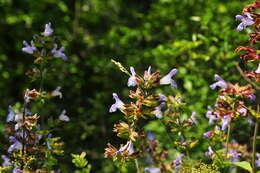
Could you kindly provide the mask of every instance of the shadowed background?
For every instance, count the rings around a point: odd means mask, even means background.
[[[109,141],[118,146],[119,142],[112,130],[113,124],[123,117],[121,113],[107,113],[112,102],[112,92],[118,93],[122,99],[126,101],[129,90],[127,86],[127,76],[119,71],[110,61],[111,58],[121,62],[126,67],[134,66],[137,73],[142,74],[145,69],[151,65],[153,70],[158,70],[164,75],[173,68],[178,68],[179,71],[175,77],[179,87],[177,91],[165,86],[165,93],[172,94],[177,92],[181,93],[190,112],[196,111],[200,122],[198,132],[191,135],[199,138],[207,128],[207,121],[204,117],[208,105],[213,105],[216,97],[216,92],[210,90],[209,85],[214,82],[214,73],[220,74],[227,81],[244,83],[235,67],[235,62],[239,62],[239,56],[234,54],[234,49],[239,45],[245,44],[247,40],[246,31],[238,32],[234,30],[239,22],[236,22],[234,16],[240,13],[244,5],[253,1],[223,0],[105,0],[24,0],[20,1],[14,0],[0,0],[0,115],[1,120],[0,129],[1,153],[5,152],[4,147],[9,144],[4,133],[5,118],[8,112],[8,106],[22,101],[22,93],[26,87],[33,88],[36,84],[29,85],[29,80],[24,74],[31,66],[33,60],[32,56],[26,54],[21,51],[23,40],[31,40],[32,36],[44,30],[44,24],[51,22],[55,32],[61,39],[69,60],[65,62],[59,61],[53,75],[44,81],[46,90],[53,90],[58,86],[62,86],[63,99],[51,101],[40,111],[44,114],[58,116],[62,109],[66,109],[72,121],[57,131],[65,143],[65,156],[60,158],[60,166],[64,172],[72,172],[71,158],[70,153],[78,153],[85,151],[95,173],[113,173],[115,169],[111,160],[104,158],[104,148]],[[169,142],[164,137],[164,131],[162,125],[152,121],[148,125],[158,138],[165,142]],[[207,144],[202,142],[202,145],[194,149],[194,158],[200,158],[207,149]],[[245,131],[239,132],[241,143],[247,142],[251,132],[249,127],[245,125]]]

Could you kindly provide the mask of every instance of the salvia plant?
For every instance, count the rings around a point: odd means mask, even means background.
[[[236,64],[238,72],[247,84],[243,85],[238,83],[233,84],[225,80],[218,74],[214,75],[216,82],[208,86],[213,90],[218,90],[218,96],[215,103],[208,106],[208,110],[205,115],[208,120],[209,130],[202,134],[208,143],[208,149],[205,153],[205,157],[212,160],[211,164],[206,164],[200,161],[192,161],[189,151],[199,143],[199,139],[195,139],[186,135],[185,131],[196,130],[198,122],[196,112],[185,112],[185,105],[180,94],[177,94],[172,96],[159,92],[164,85],[170,85],[173,89],[177,90],[177,84],[173,77],[179,71],[174,68],[167,74],[162,77],[158,71],[153,72],[150,66],[141,77],[132,66],[129,71],[118,62],[111,60],[123,72],[129,76],[127,85],[135,89],[129,92],[130,103],[126,103],[119,98],[118,94],[113,93],[113,98],[115,102],[110,108],[109,112],[121,111],[123,115],[122,120],[115,125],[113,130],[119,138],[123,138],[126,142],[117,147],[109,143],[105,149],[105,157],[112,159],[120,172],[126,172],[128,165],[135,162],[136,172],[160,173],[165,172],[179,172],[183,173],[198,172],[217,172],[247,171],[252,173],[256,173],[260,165],[260,153],[257,152],[257,136],[259,131],[260,111],[260,64],[259,51],[257,47],[260,37],[260,14],[258,11],[260,8],[260,1],[256,0],[253,4],[247,5],[242,11],[242,15],[236,15],[235,19],[241,22],[236,29],[238,31],[246,30],[250,32],[248,46],[239,46],[235,51],[242,54],[240,62]],[[157,140],[151,131],[147,131],[144,127],[147,122],[156,119],[162,123],[168,130],[165,136],[171,138],[171,149],[175,149],[174,159],[165,148],[164,145]],[[249,146],[237,142],[232,135],[232,128],[236,122],[243,120],[243,118],[254,131],[252,138],[248,139],[253,146]],[[254,68],[250,71],[242,69],[249,69]],[[189,118],[186,114],[190,114]]]
[[[41,105],[41,107],[37,106],[37,108],[44,109],[44,103],[49,100],[56,97],[62,99],[61,87],[58,87],[52,91],[44,91],[44,79],[55,63],[56,59],[58,61],[62,60],[66,61],[67,57],[64,53],[64,47],[59,46],[58,38],[53,35],[53,30],[50,23],[45,25],[44,33],[43,31],[40,35],[35,35],[31,42],[23,41],[23,46],[22,51],[34,57],[32,69],[26,73],[32,80],[38,84],[38,89],[26,89],[23,94],[23,103],[12,106],[9,106],[9,113],[6,118],[6,126],[5,133],[9,139],[9,143],[5,154],[2,155],[3,162],[1,167],[0,172],[7,173],[48,173],[61,172],[57,167],[58,159],[55,157],[63,155],[63,146],[64,144],[61,140],[61,138],[53,135],[56,126],[61,123],[67,122],[71,119],[66,114],[64,109],[58,117],[53,117],[37,113],[37,110],[30,110],[34,104],[37,105]]]

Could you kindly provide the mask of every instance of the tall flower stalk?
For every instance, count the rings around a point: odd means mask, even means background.
[[[139,75],[132,66],[129,73],[119,62],[111,61],[118,66],[120,70],[129,76],[127,85],[130,87],[135,87],[135,90],[131,90],[129,96],[133,100],[129,103],[124,103],[116,93],[112,93],[115,103],[110,107],[109,112],[114,112],[118,110],[124,114],[123,121],[115,125],[113,130],[117,135],[119,137],[127,140],[126,144],[121,144],[119,149],[118,149],[109,143],[105,151],[105,157],[113,159],[117,165],[123,166],[132,161],[135,162],[136,172],[141,172],[143,171],[153,173],[157,173],[169,171],[171,172],[180,170],[184,155],[179,153],[185,153],[198,143],[185,136],[184,131],[192,128],[197,123],[196,114],[194,111],[189,118],[184,118],[181,111],[184,104],[180,95],[172,96],[167,96],[161,93],[157,93],[157,89],[161,88],[165,85],[170,85],[173,89],[177,89],[177,84],[174,78],[178,70],[174,68],[169,73],[162,77],[161,77],[159,72],[152,72],[152,68],[150,67],[145,71],[143,76]],[[145,131],[143,126],[139,126],[141,121],[155,120],[159,121],[173,132],[172,135],[174,139],[170,141],[172,146],[177,150],[176,154],[178,156],[175,161],[167,162],[168,156],[168,152],[159,146],[159,141],[155,139],[155,138],[151,131]],[[146,157],[155,165],[147,165],[149,166],[140,165],[138,159],[142,160]]]
[[[63,154],[63,142],[60,141],[60,137],[53,137],[54,127],[57,123],[69,121],[69,117],[65,115],[66,111],[61,114],[53,124],[51,128],[44,124],[44,118],[37,113],[30,112],[30,107],[32,107],[34,103],[40,102],[42,103],[52,98],[57,97],[62,98],[62,94],[60,91],[60,87],[58,87],[53,91],[50,92],[44,91],[44,84],[43,86],[44,74],[50,69],[50,65],[54,63],[56,58],[66,60],[67,58],[63,52],[64,48],[57,49],[56,37],[53,34],[53,30],[51,27],[51,23],[45,25],[45,30],[40,35],[36,35],[30,43],[24,41],[22,51],[35,57],[33,65],[34,67],[26,73],[33,81],[39,81],[39,89],[27,89],[24,93],[23,102],[24,102],[22,107],[17,106],[14,108],[10,106],[6,122],[7,122],[7,134],[11,136],[9,137],[11,144],[7,152],[9,156],[3,155],[4,163],[0,168],[0,172],[7,173],[11,171],[14,173],[40,172],[49,173],[54,173],[54,167],[57,163],[55,156]],[[37,120],[42,119],[41,123]]]

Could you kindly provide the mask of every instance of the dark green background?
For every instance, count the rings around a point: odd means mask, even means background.
[[[216,96],[216,92],[210,90],[208,86],[214,81],[213,74],[218,73],[227,81],[243,83],[234,65],[239,60],[239,56],[234,54],[234,49],[239,45],[245,45],[247,40],[246,31],[238,32],[234,29],[240,22],[236,22],[234,16],[241,13],[243,6],[253,1],[225,0],[36,0],[0,0],[0,110],[1,120],[0,126],[3,131],[8,106],[22,101],[22,93],[26,87],[33,88],[38,86],[34,83],[29,85],[29,80],[24,74],[31,66],[34,57],[21,52],[22,40],[30,41],[33,35],[43,31],[45,23],[51,22],[56,35],[60,36],[62,45],[66,47],[66,53],[70,59],[66,62],[58,61],[53,76],[45,80],[45,89],[51,91],[59,85],[63,87],[62,91],[64,96],[63,100],[56,99],[47,104],[40,112],[56,116],[65,108],[71,118],[71,122],[63,127],[57,133],[65,142],[65,156],[61,158],[60,164],[64,172],[71,172],[72,166],[70,153],[78,153],[86,151],[94,172],[98,173],[115,172],[112,161],[103,158],[104,148],[109,141],[118,146],[119,142],[116,136],[112,132],[113,124],[123,117],[120,113],[107,113],[112,102],[112,93],[116,91],[125,102],[129,91],[127,87],[127,76],[119,71],[110,61],[111,58],[121,62],[127,67],[134,66],[140,75],[149,65],[165,74],[174,67],[180,69],[175,78],[179,87],[178,92],[182,94],[190,112],[196,111],[200,120],[199,129],[193,135],[200,138],[207,127],[207,122],[204,117],[208,105],[214,105],[214,100]],[[160,124],[153,122],[147,126],[155,132],[158,138],[163,138],[164,134],[159,129]],[[195,149],[194,157],[201,157],[207,148],[207,144],[203,144]],[[250,134],[248,126],[245,131],[239,132],[241,142],[247,141]],[[0,141],[4,141],[2,145],[2,152],[7,143],[6,136],[2,133]],[[165,93],[172,94],[177,93],[169,87],[165,87]]]

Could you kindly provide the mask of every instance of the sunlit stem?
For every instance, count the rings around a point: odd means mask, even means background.
[[[228,147],[230,136],[231,128],[231,124],[229,124],[228,127],[228,131],[226,141],[226,154],[225,155],[227,159],[227,155],[229,151],[229,145]]]
[[[253,151],[252,156],[252,161],[253,173],[256,173],[256,141],[258,130],[259,122],[259,118],[257,118],[255,124],[254,133],[252,146],[253,150],[252,153]],[[259,108],[260,110],[260,106],[258,103],[257,110],[257,114],[258,114],[260,113]]]
[[[141,173],[140,170],[138,159],[135,159],[135,164],[137,172],[137,173]]]

